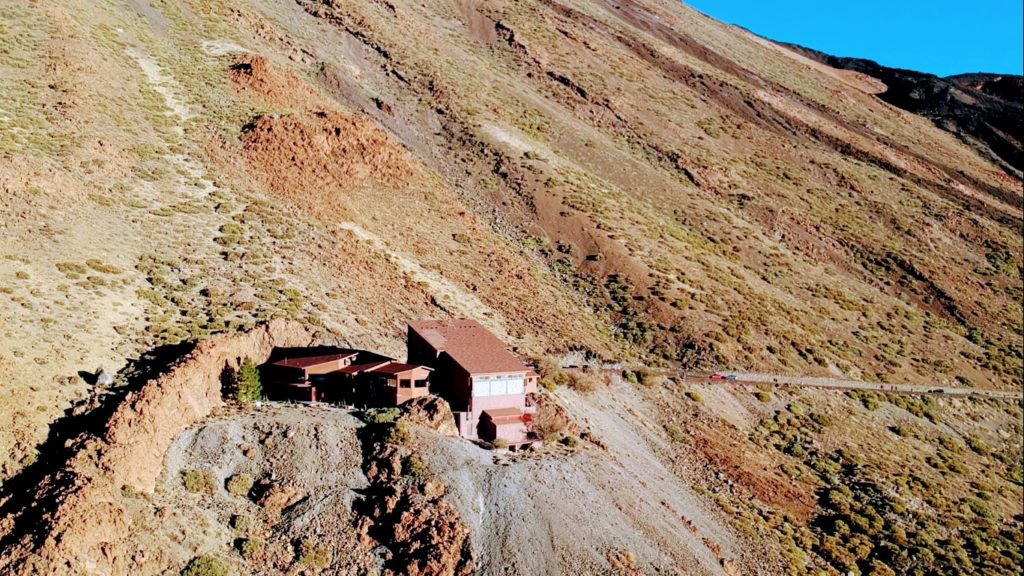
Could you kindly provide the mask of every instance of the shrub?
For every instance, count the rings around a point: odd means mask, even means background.
[[[500,438],[495,438],[491,443],[492,448],[496,450],[503,450],[508,449],[509,445],[508,442]]]
[[[109,274],[119,274],[122,272],[120,268],[111,264],[107,264],[97,259],[90,259],[85,262],[87,266],[98,272]]]
[[[200,493],[213,494],[216,490],[216,482],[212,472],[195,469],[190,469],[182,472],[182,480],[184,488],[189,492],[194,493]]]
[[[691,400],[698,403],[702,402],[702,398],[700,394],[695,390],[686,390],[686,396]]]
[[[406,474],[414,478],[419,479],[426,478],[429,474],[429,469],[426,463],[419,454],[413,453],[405,460],[403,468]]]
[[[264,547],[265,543],[262,539],[256,538],[240,538],[235,541],[235,546],[242,556],[244,558],[251,561]]]
[[[411,444],[413,440],[411,432],[405,422],[400,422],[389,428],[385,441],[389,444],[401,446],[407,446]]]
[[[580,442],[579,438],[576,436],[568,436],[563,439],[563,444],[569,448],[576,448],[579,446]]]
[[[254,532],[257,527],[257,520],[252,516],[244,514],[238,514],[231,517],[230,527],[240,533],[247,534]]]
[[[250,403],[259,400],[262,396],[262,386],[258,369],[254,361],[250,358],[246,357],[242,362],[238,370],[235,375],[235,399],[242,403]]]
[[[386,424],[393,423],[400,416],[400,410],[397,408],[378,408],[366,410],[363,414],[363,419],[370,424]]]
[[[770,393],[766,391],[757,391],[754,395],[756,399],[763,403],[767,403],[771,401],[772,397]]]
[[[253,487],[254,481],[253,477],[246,473],[239,473],[231,476],[226,483],[226,489],[230,494],[241,497],[247,497]]]
[[[540,406],[532,418],[530,425],[531,430],[537,437],[545,442],[553,442],[560,439],[568,426],[568,419],[558,411],[557,407],[547,403]]]
[[[673,442],[678,443],[682,443],[686,442],[687,438],[685,433],[677,426],[673,424],[666,424],[664,428],[669,438]]]
[[[567,386],[570,382],[570,377],[568,373],[561,369],[560,365],[549,359],[542,359],[538,364],[538,372],[540,376],[540,385],[549,391],[559,386]]]
[[[623,370],[623,376],[626,381],[630,383],[648,387],[658,384],[659,380],[649,369],[642,367],[634,371],[628,370]]]
[[[599,388],[601,383],[600,376],[589,372],[579,373],[575,372],[573,373],[568,373],[568,387],[576,391],[584,394],[593,392]]]
[[[298,545],[298,554],[297,561],[299,565],[317,570],[321,570],[327,567],[329,563],[329,558],[327,550],[323,547],[319,545],[311,538],[303,538]]]
[[[181,576],[227,576],[228,572],[228,566],[221,560],[212,556],[203,555],[194,557],[181,572]]]

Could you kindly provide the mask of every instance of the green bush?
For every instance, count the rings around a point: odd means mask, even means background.
[[[685,394],[691,400],[698,403],[702,402],[702,398],[700,394],[695,390],[687,390]]]
[[[419,454],[413,453],[405,460],[403,467],[405,474],[414,478],[419,479],[426,478],[429,474],[429,469],[426,463]]]
[[[259,400],[262,396],[262,386],[258,369],[254,361],[250,358],[246,357],[242,362],[238,370],[235,375],[234,386],[235,399],[242,403],[250,403]]]
[[[766,391],[762,391],[758,390],[754,395],[756,399],[763,403],[769,403],[772,399],[772,395]]]
[[[203,555],[194,557],[181,572],[181,576],[228,576],[228,566],[221,560],[213,556]]]
[[[672,424],[666,424],[664,428],[670,440],[675,443],[684,443],[687,441],[687,437],[683,430],[676,425]]]
[[[400,446],[407,446],[412,444],[413,439],[412,434],[405,422],[400,422],[392,426],[388,432],[385,441],[389,444]]]
[[[495,438],[491,443],[492,448],[496,450],[506,450],[509,446],[508,442],[500,438]]]
[[[317,544],[316,541],[310,538],[304,538],[299,542],[297,551],[298,555],[297,559],[297,563],[301,566],[317,570],[322,570],[328,566],[329,562],[329,558],[328,551],[323,547]]]
[[[376,408],[367,410],[363,414],[363,420],[370,424],[389,424],[394,422],[399,417],[401,412],[398,408]]]
[[[232,516],[230,523],[231,528],[242,534],[249,534],[255,532],[258,526],[258,521],[252,516],[245,514],[238,514]]]
[[[262,539],[256,538],[239,538],[235,544],[236,548],[245,559],[251,561],[265,547],[265,543]]]
[[[212,494],[216,491],[216,480],[211,472],[196,469],[182,470],[182,482],[184,487],[188,492]]]
[[[231,476],[227,481],[225,487],[230,494],[241,497],[247,497],[251,490],[254,484],[254,478],[250,475],[246,473],[240,473]]]

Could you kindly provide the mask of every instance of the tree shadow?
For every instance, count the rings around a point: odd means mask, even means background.
[[[138,390],[147,382],[169,371],[176,361],[193,350],[196,344],[192,341],[157,347],[128,362],[114,379],[114,385],[109,388],[93,388],[89,397],[77,402],[49,426],[48,436],[37,448],[37,459],[0,485],[0,517],[14,518],[12,528],[0,541],[0,550],[6,549],[27,534],[31,537],[33,547],[38,547],[46,534],[43,520],[60,502],[59,492],[73,482],[74,478],[65,474],[55,474],[63,469],[89,438],[103,438],[109,420],[128,394]],[[84,372],[94,377],[98,375]]]

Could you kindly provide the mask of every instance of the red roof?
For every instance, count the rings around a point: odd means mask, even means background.
[[[473,320],[447,320],[443,321],[418,321],[409,323],[410,329],[419,335],[437,351],[447,353],[454,361],[471,374],[485,374],[518,372],[525,373],[528,369],[502,342],[479,323]]]
[[[387,364],[373,369],[371,371],[390,374],[398,374],[422,368],[428,370],[434,370],[428,367],[419,365],[394,362],[391,362]]]
[[[317,356],[299,358],[285,359],[274,362],[273,365],[277,366],[295,368],[307,368],[339,361],[348,358],[356,356],[358,352],[345,353]]]
[[[524,420],[524,414],[520,409],[511,407],[484,410],[482,414],[487,416],[496,424],[505,424],[512,423]]]
[[[347,374],[355,374],[368,371],[372,371],[381,366],[391,362],[386,360],[377,362],[365,363],[347,366],[340,369],[336,372]]]

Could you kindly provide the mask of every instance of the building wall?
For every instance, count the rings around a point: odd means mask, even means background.
[[[497,424],[487,418],[483,418],[479,424],[479,437],[484,440],[488,441],[492,441],[497,438],[513,444],[523,442],[527,439],[528,431],[526,424],[521,421]]]
[[[525,395],[521,394],[514,394],[512,395],[481,397],[476,397],[472,399],[471,411],[478,420],[483,411],[509,407],[516,408],[522,411],[525,407]]]
[[[473,390],[471,399],[470,410],[477,420],[483,411],[496,408],[511,407],[521,410],[525,409],[525,371],[521,373],[510,373],[498,375],[474,376],[472,381]],[[508,382],[513,378],[518,380],[518,384],[514,387],[507,385],[499,389],[507,391],[513,387],[512,393],[500,394],[493,394],[493,389],[485,390],[493,381]]]

